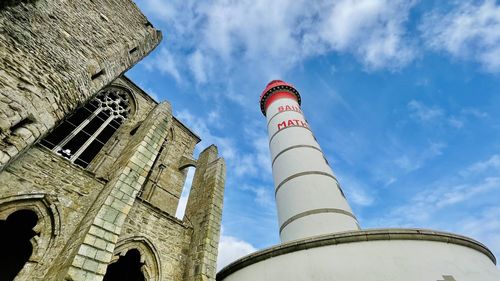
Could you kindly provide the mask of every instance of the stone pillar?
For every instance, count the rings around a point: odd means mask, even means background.
[[[218,157],[217,148],[213,145],[204,150],[199,157],[198,162],[191,189],[184,220],[192,224],[193,230],[186,269],[184,281],[196,281],[215,280],[216,270],[216,266],[221,223],[224,186],[225,180],[225,163],[224,159]]]
[[[69,257],[61,257],[61,262],[55,261],[54,264],[58,266],[53,268],[59,272],[52,272],[53,276],[48,276],[47,280],[63,280],[64,276],[67,280],[82,281],[98,281],[102,279],[111,260],[115,246],[126,218],[137,196],[143,185],[163,142],[166,138],[172,122],[171,109],[169,103],[161,103],[150,113],[115,164],[117,169],[112,179],[105,187],[75,232],[63,251],[68,253]],[[68,268],[66,273],[61,268]],[[62,263],[69,263],[64,266],[59,265]]]
[[[335,176],[332,171],[301,110],[301,97],[293,86],[283,81],[275,80],[268,84],[261,97],[260,103],[262,112],[267,118],[276,199],[280,229],[280,236],[282,242],[323,234],[360,229],[358,223],[350,208]]]

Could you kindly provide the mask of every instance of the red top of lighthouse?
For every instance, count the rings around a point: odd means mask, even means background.
[[[281,97],[291,96],[297,99],[300,106],[301,102],[301,98],[299,92],[295,89],[293,85],[281,80],[272,80],[267,86],[260,96],[260,105],[262,113],[266,116],[266,110],[270,103],[276,99],[271,98],[269,97],[274,96],[278,98]],[[274,95],[273,94],[281,93],[285,95]]]

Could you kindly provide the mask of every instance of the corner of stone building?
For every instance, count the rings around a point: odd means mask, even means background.
[[[189,257],[184,276],[185,281],[215,280],[219,238],[220,234],[222,214],[223,197],[226,172],[226,167],[224,159],[219,157],[216,145],[211,145],[202,152],[200,154],[187,205],[184,220],[191,224],[193,231],[189,251]]]

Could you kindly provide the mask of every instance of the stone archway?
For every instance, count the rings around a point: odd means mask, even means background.
[[[108,266],[106,273],[102,281],[146,281],[144,275],[142,271],[143,263],[141,263],[141,255],[137,249],[129,249],[125,255],[119,257],[118,260]]]
[[[136,252],[139,254],[140,258],[139,262],[140,266],[140,271],[142,272],[144,279],[139,281],[160,281],[161,273],[161,266],[159,260],[159,256],[157,251],[153,244],[149,240],[144,237],[130,237],[118,242],[114,252],[115,253],[108,268],[111,268],[114,264],[119,262],[122,258],[127,256],[131,250],[134,256]],[[115,281],[111,279],[108,280],[104,279],[104,281]],[[134,279],[129,281],[135,281]]]
[[[38,234],[33,229],[36,225],[38,221],[37,215],[32,210],[17,210],[9,215],[5,220],[0,220],[0,281],[12,281],[27,263],[33,252],[33,247],[30,240]]]
[[[14,226],[19,227],[21,232],[28,236],[18,237],[25,238],[31,246],[31,251],[16,277],[16,281],[30,280],[41,277],[47,267],[50,260],[44,258],[55,244],[55,238],[60,234],[60,215],[57,208],[45,194],[26,194],[0,198],[0,221],[4,221],[4,227],[12,227],[12,223],[16,225],[16,221],[22,220],[22,226]],[[3,277],[0,275],[0,281],[4,281]],[[30,228],[25,230],[25,226]]]

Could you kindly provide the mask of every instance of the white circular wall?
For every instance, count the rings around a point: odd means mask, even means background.
[[[223,269],[217,276],[218,281],[322,281],[327,280],[338,281],[500,281],[500,271],[496,268],[493,255],[488,249],[476,241],[465,237],[447,233],[419,230],[393,230],[371,230],[323,236],[282,244],[273,248],[255,253],[236,262]]]

